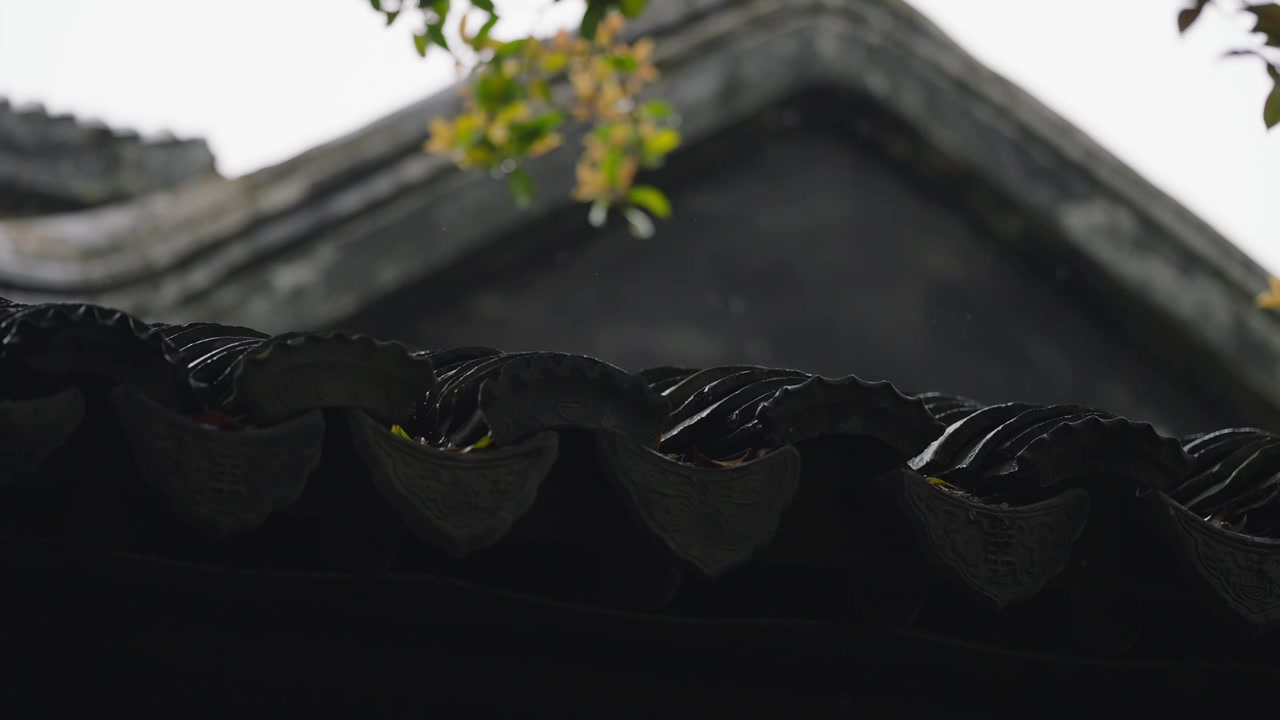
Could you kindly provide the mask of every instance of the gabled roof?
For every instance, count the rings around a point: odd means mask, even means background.
[[[909,130],[912,141],[898,143],[904,162],[927,162],[935,173],[962,170],[1014,202],[1039,228],[1009,241],[1082,256],[1099,278],[1158,315],[1200,361],[1229,367],[1247,393],[1280,408],[1280,323],[1253,308],[1252,298],[1266,274],[1227,240],[1054,113],[973,59],[901,0],[673,0],[653,3],[641,29],[659,36],[660,92],[680,109],[690,146],[804,88],[821,87],[866,98]],[[206,319],[263,326],[266,331],[328,326],[385,296],[392,289],[433,275],[465,256],[490,248],[510,232],[567,208],[571,153],[554,153],[530,167],[545,192],[529,211],[514,210],[500,185],[418,151],[430,118],[458,108],[457,93],[446,91],[285,163],[236,180],[210,179],[98,209],[0,223],[0,291],[21,300],[87,299],[169,320]],[[383,259],[376,278],[343,278],[349,258],[369,254]],[[426,219],[419,242],[388,229],[411,211]]]
[[[199,176],[215,177],[214,157],[203,139],[179,139],[168,134],[144,137],[132,130],[109,127],[103,123],[67,115],[51,115],[41,106],[12,107],[8,101],[0,97],[0,217],[75,210],[135,197]]]

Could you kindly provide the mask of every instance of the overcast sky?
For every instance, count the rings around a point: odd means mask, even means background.
[[[167,131],[209,139],[223,173],[234,176],[273,164],[354,129],[451,83],[455,76],[447,59],[423,60],[413,50],[408,23],[387,29],[365,0],[0,0],[0,94],[17,103],[40,102],[54,112],[69,112],[145,132]],[[1280,245],[1274,229],[1280,182],[1280,129],[1267,135],[1259,117],[1269,83],[1257,61],[1220,58],[1245,38],[1238,23],[1211,9],[1187,37],[1179,36],[1174,22],[1182,0],[909,0],[976,57],[1032,93],[1223,232],[1270,269],[1280,272]],[[581,1],[568,0],[539,15],[535,0],[506,1],[506,34],[536,26],[549,30],[581,13]]]

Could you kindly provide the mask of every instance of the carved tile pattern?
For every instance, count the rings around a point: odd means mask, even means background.
[[[115,392],[118,410],[146,482],[165,495],[177,515],[189,523],[221,537],[258,529],[274,511],[290,506],[302,492],[308,475],[320,460],[324,423],[320,413],[314,411],[276,426],[234,432],[214,430],[160,408],[125,386]]]
[[[518,444],[472,453],[449,452],[418,444],[396,436],[363,413],[354,410],[347,415],[357,449],[369,465],[377,489],[424,541],[457,558],[498,543],[533,505],[540,485],[558,455],[558,438],[554,432],[544,432]]]
[[[1074,489],[1042,502],[1021,507],[997,508],[953,494],[931,485],[918,474],[902,470],[899,475],[901,505],[910,520],[922,551],[978,600],[997,609],[1031,598],[1050,580],[1065,568],[1069,560],[1073,543],[1083,530],[1088,515],[1089,499],[1086,491]]]
[[[788,446],[757,460],[730,468],[704,468],[687,466],[616,435],[599,434],[596,441],[608,476],[640,526],[657,537],[670,552],[708,578],[715,578],[750,561],[772,538],[782,514],[797,490],[800,467],[799,452]]]
[[[1190,565],[1195,576],[1191,580],[1209,588],[1231,611],[1258,629],[1271,630],[1280,627],[1280,542],[1259,540],[1214,527],[1196,517],[1167,498],[1168,512],[1177,542],[1175,552],[1182,553],[1185,564]]]

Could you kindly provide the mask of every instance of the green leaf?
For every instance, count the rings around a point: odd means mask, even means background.
[[[1280,67],[1273,65],[1268,65],[1268,73],[1273,82],[1273,86],[1264,103],[1263,118],[1267,128],[1271,129],[1280,123]]]
[[[519,56],[527,45],[528,38],[511,41],[504,43],[495,49],[494,54],[495,60],[501,60],[510,57],[515,57]]]
[[[513,123],[510,128],[514,143],[522,152],[527,150],[535,143],[549,135],[564,122],[565,116],[563,112],[556,110],[550,110],[526,122]]]
[[[609,56],[609,61],[613,68],[621,72],[628,73],[634,72],[638,67],[638,62],[633,58],[625,56]]]
[[[370,0],[370,4],[374,10],[380,12],[382,11],[381,0]]]
[[[489,39],[490,32],[499,20],[499,16],[495,14],[491,15],[472,38],[470,44],[474,50],[479,51]]]
[[[625,16],[629,18],[633,18],[639,15],[646,7],[648,0],[620,0],[620,8]]]
[[[530,206],[536,197],[536,187],[532,178],[523,167],[518,167],[507,175],[507,184],[517,206],[521,208],[526,208]]]
[[[400,13],[400,10],[393,11],[386,11],[385,15],[386,17],[386,26],[390,27],[389,26],[393,24]]]
[[[521,92],[521,85],[514,80],[495,73],[486,73],[477,81],[475,99],[478,107],[489,112],[496,112],[519,99]]]
[[[671,206],[669,200],[662,191],[655,187],[646,185],[640,185],[632,188],[627,197],[629,202],[646,210],[657,218],[666,219],[671,215]]]
[[[429,44],[429,40],[426,34],[414,34],[414,40],[415,46],[419,55],[425,57]]]
[[[644,141],[644,149],[646,154],[657,157],[664,156],[677,148],[681,142],[681,137],[678,131],[669,128],[665,128],[658,131]]]
[[[431,42],[445,50],[449,49],[447,41],[443,33],[443,23],[438,24],[431,24],[426,27],[426,32]]]
[[[1210,0],[1195,0],[1193,7],[1183,10],[1178,14],[1177,19],[1178,25],[1180,32],[1185,33],[1197,20]]]
[[[539,130],[544,133],[550,132],[561,126],[567,117],[564,112],[560,110],[548,110],[534,118],[526,124]]]
[[[612,148],[606,154],[601,163],[601,168],[607,183],[611,187],[615,187],[619,180],[621,164],[624,157],[623,150],[616,148]]]
[[[628,208],[624,210],[624,215],[628,222],[631,233],[634,237],[641,239],[649,239],[653,237],[655,230],[653,222],[645,212],[637,208]]]
[[[1265,34],[1266,38],[1266,45],[1273,47],[1280,47],[1280,5],[1271,4],[1246,7],[1245,11],[1255,15],[1256,22],[1252,32]]]
[[[592,205],[588,215],[588,221],[591,226],[597,228],[603,227],[607,221],[610,205],[608,200],[600,199],[595,201]]]
[[[492,0],[471,0],[471,4],[475,7],[483,11],[493,14],[495,11]]]
[[[603,18],[608,8],[609,3],[605,0],[588,0],[587,8],[584,13],[579,32],[581,37],[588,40],[594,40],[599,23]]]
[[[668,119],[674,115],[674,112],[670,105],[661,100],[651,100],[643,105],[643,112],[650,117],[657,120],[663,120]]]

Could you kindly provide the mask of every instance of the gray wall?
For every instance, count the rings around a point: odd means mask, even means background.
[[[855,374],[868,379],[888,379],[906,391],[945,390],[989,402],[1020,400],[1089,404],[1155,423],[1168,432],[1191,432],[1247,422],[1161,364],[1171,361],[1135,347],[1106,317],[1081,303],[1076,269],[1052,262],[1038,271],[986,237],[979,226],[941,202],[880,155],[834,132],[796,130],[774,133],[750,150],[716,154],[716,167],[704,167],[671,186],[676,215],[651,241],[633,240],[620,225],[592,235],[581,212],[559,227],[540,230],[538,244],[521,257],[481,257],[446,277],[406,290],[343,326],[432,348],[479,344],[510,350],[543,349],[588,354],[632,370],[667,364],[695,366],[736,363],[791,367],[830,375]],[[565,228],[572,234],[555,243],[546,237]]]

